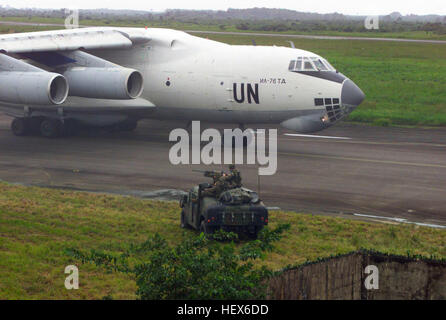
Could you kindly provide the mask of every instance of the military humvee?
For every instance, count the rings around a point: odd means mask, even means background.
[[[256,238],[258,233],[264,226],[268,224],[268,211],[258,196],[256,192],[245,188],[237,188],[225,191],[218,197],[202,197],[201,192],[211,186],[207,182],[191,189],[188,194],[183,196],[180,201],[181,213],[181,227],[186,228],[193,228],[208,235],[213,233],[219,229],[229,232],[235,232],[239,234],[246,234],[252,238]]]

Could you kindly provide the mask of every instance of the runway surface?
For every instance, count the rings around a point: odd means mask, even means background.
[[[268,206],[277,206],[283,209],[318,214],[345,215],[358,214],[402,218],[418,222],[446,225],[446,129],[414,129],[370,127],[343,123],[320,133],[326,136],[350,137],[352,140],[340,140],[285,136],[283,130],[279,131],[278,173],[273,176],[260,178],[261,196]],[[164,190],[187,190],[193,185],[208,180],[191,169],[222,169],[222,166],[175,166],[170,164],[168,156],[172,143],[167,140],[170,130],[184,124],[144,120],[134,133],[85,132],[75,137],[51,140],[38,137],[14,137],[9,129],[10,118],[0,115],[0,179],[11,182],[56,187],[154,197],[166,195],[171,198],[179,197],[177,191],[159,191]],[[247,187],[258,190],[257,166],[241,166],[244,183]]]
[[[250,32],[236,32],[214,31],[185,30],[184,30],[185,32],[193,34],[204,34],[223,35],[246,36],[266,36],[271,37],[294,38],[309,39],[332,40],[343,40],[366,41],[376,41],[399,42],[421,43],[438,44],[446,44],[446,40],[434,40],[412,39],[392,38],[355,37],[339,36],[307,35],[291,34],[268,33]],[[27,26],[50,27],[65,27],[63,24],[47,23],[16,22],[12,21],[0,21],[0,25],[16,25]],[[80,26],[83,27],[94,27],[92,26]]]

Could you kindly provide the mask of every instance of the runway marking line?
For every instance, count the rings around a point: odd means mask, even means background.
[[[340,160],[353,161],[365,162],[374,163],[388,164],[404,166],[428,167],[435,168],[439,168],[446,169],[446,165],[427,164],[417,163],[403,162],[384,160],[364,159],[358,158],[344,157],[330,156],[314,155],[306,154],[290,153],[286,153],[280,152],[277,154],[283,155],[299,157],[326,159]]]
[[[294,134],[286,133],[285,136],[298,137],[310,138],[323,139],[327,139],[344,140],[350,140],[353,138],[345,137],[327,136],[310,135],[302,134]],[[293,139],[288,139],[291,140]]]
[[[328,140],[330,141],[321,139],[316,142],[337,143],[358,144],[381,145],[407,146],[422,146],[437,147],[441,147],[446,148],[446,144],[437,144],[418,142],[373,142],[369,141],[353,140],[354,139],[349,140],[345,139],[341,140],[334,139]],[[315,140],[302,140],[292,139],[283,138],[278,140],[287,141],[310,142],[315,142]]]

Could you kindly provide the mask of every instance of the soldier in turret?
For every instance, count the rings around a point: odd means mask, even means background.
[[[229,168],[230,172],[229,177],[231,188],[241,188],[242,186],[242,179],[240,173],[233,164],[229,166]]]
[[[233,189],[242,187],[242,179],[240,173],[236,168],[234,164],[229,166],[230,173],[227,174],[223,172],[218,175],[213,175],[214,182],[212,186],[202,191],[201,194],[204,197],[213,197],[217,198],[225,191]],[[206,176],[210,177],[209,175]]]
[[[229,187],[228,176],[227,174],[223,174],[219,177],[215,177],[214,182],[214,183],[211,187],[206,189],[201,192],[202,197],[213,197],[218,198],[222,192],[226,191]]]

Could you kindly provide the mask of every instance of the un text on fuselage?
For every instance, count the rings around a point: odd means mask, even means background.
[[[169,159],[172,165],[197,165],[201,164],[208,165],[234,164],[241,165],[245,164],[250,165],[259,165],[258,174],[262,176],[269,176],[274,175],[277,171],[277,129],[257,129],[256,132],[250,129],[242,130],[238,128],[234,129],[224,129],[223,138],[217,129],[207,129],[201,132],[201,128],[200,121],[192,121],[192,138],[187,130],[181,128],[172,130],[169,136],[169,142],[177,142],[170,148],[169,155]],[[202,142],[207,143],[202,148]]]
[[[234,101],[241,104],[241,103],[256,104],[260,104],[259,88],[259,84],[257,83],[253,84],[249,83],[233,83],[233,95]]]

